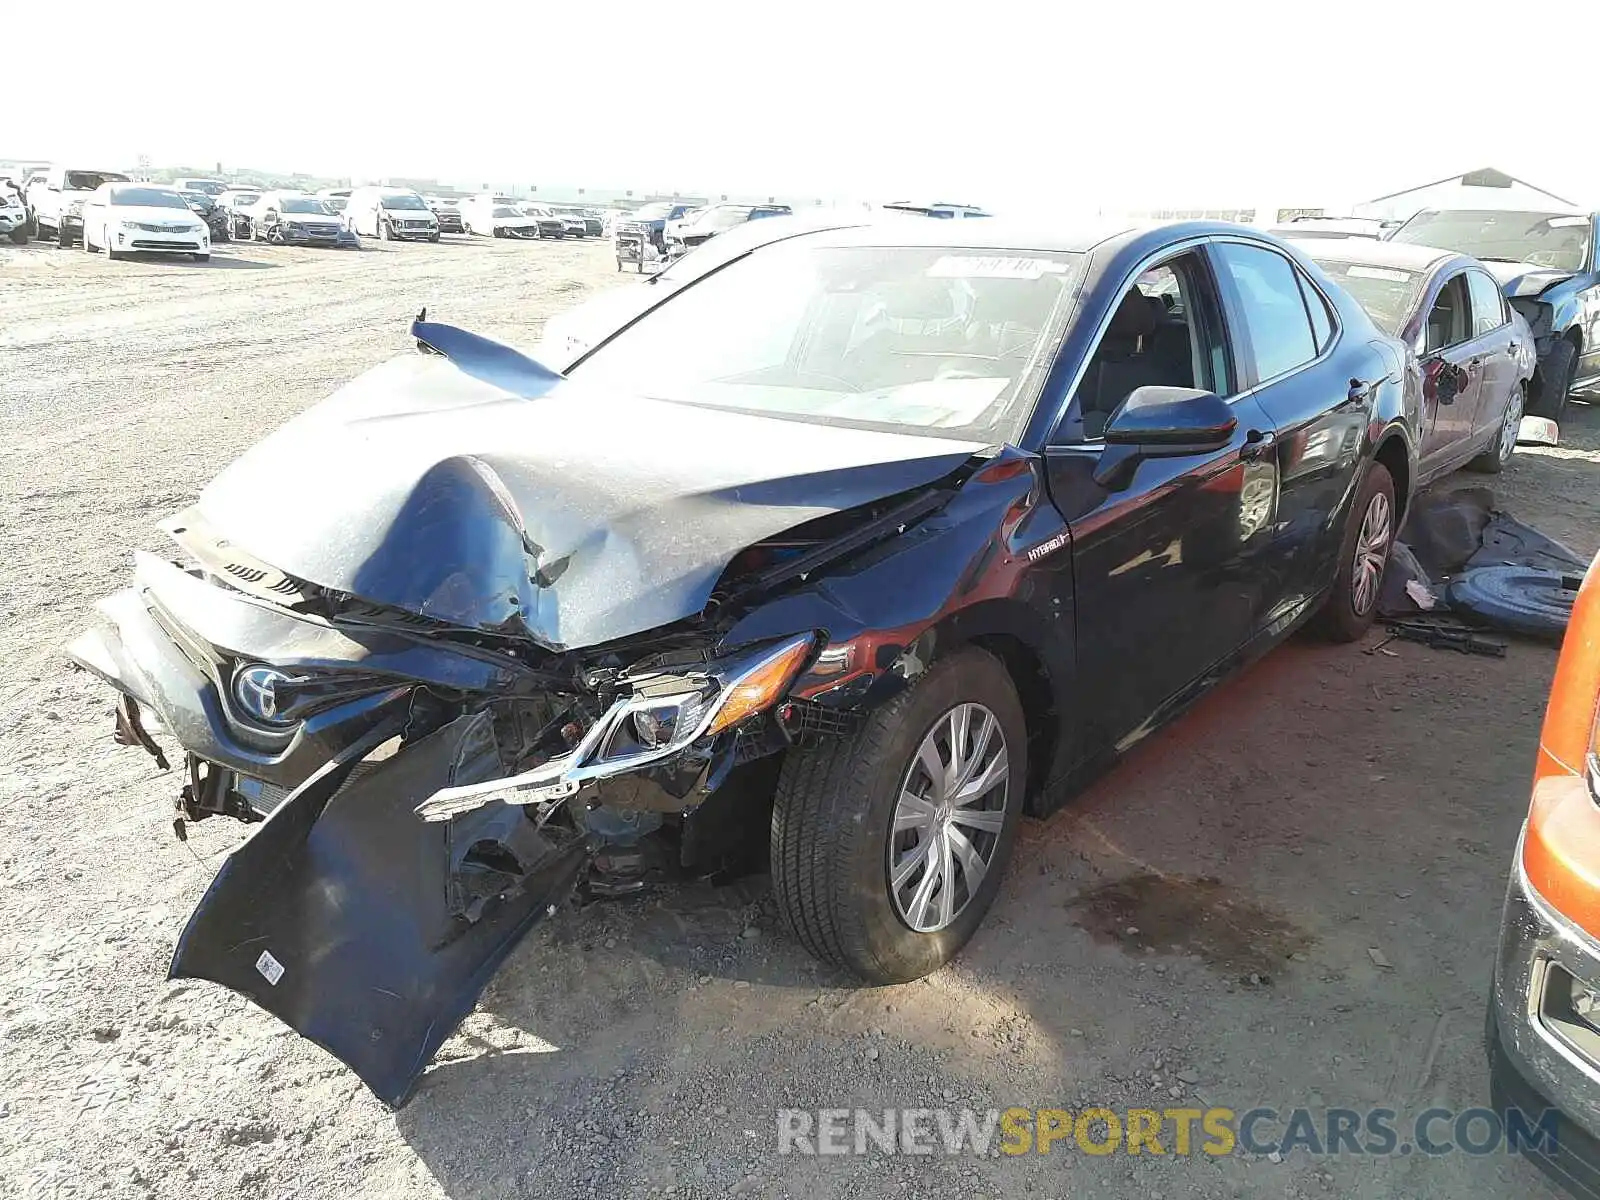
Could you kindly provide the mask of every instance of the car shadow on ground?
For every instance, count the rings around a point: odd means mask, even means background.
[[[721,1194],[748,1172],[811,1181],[816,1195],[866,1185],[883,1158],[779,1159],[774,1152],[775,1109],[938,1105],[1282,1108],[1467,1109],[1487,1102],[1482,1042],[1483,1011],[1507,869],[1527,802],[1528,777],[1555,652],[1520,641],[1500,660],[1405,645],[1378,655],[1376,631],[1359,647],[1296,637],[1132,750],[1118,766],[1047,820],[1026,823],[995,909],[955,964],[918,984],[866,989],[810,958],[781,928],[761,876],[722,889],[699,884],[561,912],[518,947],[395,1122],[446,1195],[464,1198],[490,1190],[477,1140],[512,1138],[532,1194],[548,1175]],[[1117,1185],[1108,1194],[1363,1194],[1381,1172],[1384,1195],[1548,1196],[1540,1177],[1512,1156],[1432,1158],[1417,1157],[1315,1158],[1081,1159],[1072,1173]],[[1490,484],[1509,508],[1543,528],[1573,492],[1595,494],[1600,407],[1572,406],[1558,452],[1521,452],[1501,478],[1457,474],[1445,486]],[[1057,1194],[1064,1156],[973,1163],[988,1186],[961,1177],[959,1189]],[[749,1102],[709,1113],[704,1096],[736,1077]],[[1593,554],[1600,522],[1591,511],[1572,547]],[[696,1147],[699,1163],[672,1151],[669,1140]]]

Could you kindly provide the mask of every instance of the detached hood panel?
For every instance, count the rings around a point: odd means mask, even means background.
[[[1510,299],[1536,297],[1551,287],[1572,277],[1574,273],[1527,263],[1516,262],[1486,261],[1483,265],[1500,283],[1505,294]]]
[[[582,648],[654,628],[701,612],[726,564],[744,547],[807,521],[937,481],[984,447],[965,441],[834,428],[602,393],[539,371],[510,372],[490,354],[477,361],[418,354],[381,365],[274,433],[221,473],[203,492],[197,506],[216,534],[274,567],[315,584],[458,626],[529,637],[552,649]]]

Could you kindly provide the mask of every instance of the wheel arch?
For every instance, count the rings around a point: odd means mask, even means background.
[[[803,675],[790,695],[842,714],[868,712],[885,704],[918,682],[935,663],[964,648],[975,647],[995,658],[1005,670],[1022,707],[1026,725],[1029,769],[1025,793],[1028,811],[1039,812],[1037,797],[1059,773],[1070,690],[1072,633],[1069,616],[1065,630],[1023,601],[1004,598],[981,601],[934,620],[919,628],[880,632],[832,644],[834,650],[858,646],[865,663],[842,679]]]
[[[1375,461],[1382,464],[1389,472],[1394,484],[1396,507],[1396,530],[1401,527],[1409,510],[1415,478],[1410,445],[1398,430],[1391,429],[1380,439],[1375,455]]]

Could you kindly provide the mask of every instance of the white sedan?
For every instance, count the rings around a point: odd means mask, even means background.
[[[197,262],[210,259],[210,230],[194,212],[177,189],[161,185],[129,182],[104,183],[86,200],[83,210],[83,247],[88,253],[103,249],[112,260],[138,252],[189,253]]]

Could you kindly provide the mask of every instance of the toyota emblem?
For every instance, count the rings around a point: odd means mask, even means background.
[[[235,700],[247,715],[261,724],[279,726],[291,725],[293,720],[286,720],[279,712],[276,691],[278,685],[291,679],[289,675],[270,666],[256,664],[240,668],[235,674],[232,689]]]

